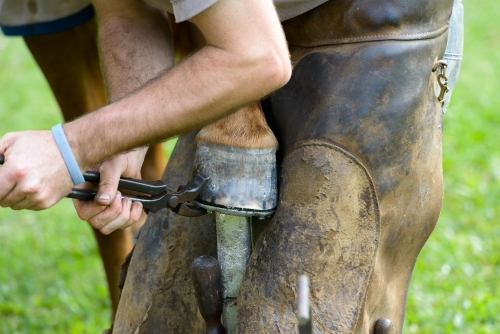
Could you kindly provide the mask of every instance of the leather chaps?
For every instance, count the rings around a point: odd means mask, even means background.
[[[267,98],[263,103],[280,144],[279,159],[281,174],[279,184],[280,197],[277,210],[257,241],[238,296],[238,333],[297,333],[295,309],[297,275],[306,273],[310,278],[313,321],[316,333],[372,333],[378,318],[391,319],[393,333],[401,332],[408,286],[417,256],[434,228],[440,212],[442,197],[442,105],[438,100],[439,90],[438,71],[432,71],[444,55],[453,0],[332,0],[283,24],[294,66],[291,82]],[[190,271],[191,262],[200,255],[217,256],[214,215],[186,219],[165,209],[149,217],[141,232],[129,264],[113,329],[113,333],[204,333],[204,322],[198,311]],[[188,182],[192,175],[195,132],[180,137],[163,178],[171,189]]]

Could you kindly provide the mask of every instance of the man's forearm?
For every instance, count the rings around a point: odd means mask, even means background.
[[[286,49],[283,36],[269,40],[259,32],[250,31],[248,34],[251,45],[240,44],[238,36],[214,37],[218,32],[205,27],[206,22],[202,16],[198,25],[207,39],[207,45],[173,69],[171,69],[132,94],[91,114],[66,125],[65,130],[82,168],[87,168],[111,155],[173,136],[202,126],[223,116],[241,106],[258,99],[283,85],[289,77],[289,64],[283,53],[283,44]],[[272,2],[263,1],[271,8],[257,8],[255,13],[247,13],[246,17],[255,18],[252,22],[240,22],[239,26],[258,27],[264,11],[273,11]],[[240,6],[233,2],[220,1],[220,6]],[[271,18],[272,24],[279,26],[277,34],[282,33],[277,18]],[[207,10],[206,15],[212,15],[212,23],[217,21],[218,17]],[[226,26],[216,28],[229,29],[232,23],[229,16]],[[274,52],[272,43],[278,43],[279,52]]]

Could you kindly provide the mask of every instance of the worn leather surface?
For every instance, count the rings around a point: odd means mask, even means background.
[[[176,215],[166,208],[149,216],[141,232],[132,255],[113,328],[113,333],[145,333],[149,334],[162,333],[203,333],[204,323],[198,309],[191,277],[190,267],[193,260],[202,255],[217,256],[215,222],[212,214],[190,219]],[[192,165],[195,148],[194,141],[195,133],[179,137],[177,145],[169,162],[163,178],[169,189],[176,189],[179,185],[188,183],[192,177]]]
[[[299,143],[287,155],[283,164],[280,205],[273,219],[254,248],[238,298],[238,317],[239,333],[296,333],[297,323],[295,314],[297,294],[296,287],[299,274],[307,274],[310,280],[316,333],[351,333],[357,322],[375,261],[380,232],[380,221],[378,203],[373,183],[366,169],[350,154],[331,141],[325,140],[308,140]]]
[[[442,195],[441,143],[442,123],[441,107],[435,95],[436,74],[431,72],[434,63],[443,57],[447,36],[446,29],[452,6],[452,0],[384,1],[333,0],[302,16],[283,23],[295,66],[290,83],[269,97],[282,156],[286,157],[282,166],[283,181],[277,214],[262,233],[247,271],[238,302],[240,309],[241,333],[289,333],[295,322],[295,279],[298,274],[306,273],[312,277],[312,301],[314,322],[318,333],[371,333],[377,319],[383,317],[392,320],[394,333],[401,331],[407,290],[415,260],[434,227],[440,211]],[[142,232],[132,259],[117,317],[114,333],[203,333],[203,326],[196,305],[188,270],[192,260],[199,255],[215,255],[215,229],[210,216],[190,220],[176,216],[165,210],[149,218]],[[172,186],[188,182],[194,149],[188,137],[183,138],[170,163],[164,178]],[[368,184],[372,185],[369,218],[365,220],[358,209]],[[340,212],[344,233],[335,232],[337,218],[332,212]],[[343,260],[357,258],[351,271],[342,267]],[[300,146],[302,141],[329,143],[322,146]],[[346,203],[343,209],[328,210],[328,204]],[[354,273],[350,285],[346,283],[346,272]],[[339,245],[351,245],[342,249],[339,259]],[[360,240],[353,239],[354,231],[360,235]],[[350,173],[347,161],[353,161]],[[374,40],[362,36],[379,36]],[[318,162],[324,156],[325,166]]]

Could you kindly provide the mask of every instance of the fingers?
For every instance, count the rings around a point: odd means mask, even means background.
[[[12,204],[18,203],[18,202],[22,200],[24,198],[18,198],[16,199],[8,196],[13,192],[13,191],[16,185],[16,183],[13,178],[9,177],[8,173],[3,173],[1,172],[6,170],[1,168],[0,169],[0,178],[2,181],[2,187],[0,187],[0,206],[3,207],[9,207],[11,203]]]
[[[6,180],[2,184],[2,190],[0,190],[0,207],[10,207],[14,210],[30,209],[31,210],[43,210],[55,204],[55,201],[51,200],[45,191],[43,186],[35,181],[29,180],[24,180],[21,182],[16,182],[15,180],[22,177],[18,175],[10,178],[10,173],[6,175],[0,175],[0,179]]]
[[[124,208],[119,216],[104,227],[104,228],[100,229],[101,233],[108,234],[116,230],[120,229],[124,229],[127,227],[132,225],[138,221],[141,215],[142,211],[142,205],[137,202],[132,202],[129,198],[124,198],[122,204]]]
[[[122,197],[121,193],[117,191],[116,196],[109,206],[101,206],[91,201],[86,201],[74,200],[75,206],[80,218],[89,222],[93,227],[97,229],[102,233],[107,235],[118,229],[123,229],[135,223],[140,220],[143,208],[142,204],[139,202],[132,202],[130,198]]]

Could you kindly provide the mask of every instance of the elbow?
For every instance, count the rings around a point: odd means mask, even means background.
[[[248,87],[253,87],[256,97],[260,98],[271,93],[285,85],[291,77],[292,69],[289,53],[287,48],[263,48],[258,49],[246,50],[245,55],[240,55],[239,59],[243,61],[240,68],[244,68],[247,70],[239,73],[246,73],[246,76],[239,76],[240,83],[245,87],[248,92]]]
[[[292,68],[290,58],[288,51],[278,50],[274,50],[267,54],[265,60],[261,64],[265,65],[260,70],[264,77],[260,82],[265,82],[269,85],[268,87],[269,93],[278,89],[285,85],[290,79],[292,72]]]

